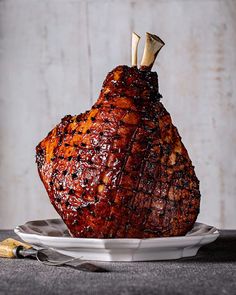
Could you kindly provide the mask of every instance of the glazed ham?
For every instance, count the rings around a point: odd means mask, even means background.
[[[73,116],[69,115],[64,117],[61,121],[39,144],[36,149],[36,156],[39,174],[49,196],[51,202],[67,226],[73,237],[101,238],[144,238],[178,236],[185,235],[193,226],[198,214],[200,202],[199,182],[195,174],[193,166],[176,127],[172,123],[170,115],[160,101],[161,97],[158,87],[158,78],[156,73],[150,70],[158,52],[164,44],[156,35],[147,34],[145,49],[140,69],[137,65],[137,48],[139,37],[133,34],[132,67],[124,66],[118,66],[108,74],[104,82],[99,98],[89,111],[82,114]]]

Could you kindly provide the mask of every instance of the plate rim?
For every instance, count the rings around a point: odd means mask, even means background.
[[[209,234],[199,234],[192,236],[191,235],[187,236],[162,237],[148,238],[142,238],[144,239],[136,238],[106,238],[108,239],[102,238],[104,239],[96,238],[88,238],[68,237],[48,236],[35,233],[27,233],[22,230],[21,226],[22,226],[28,223],[38,221],[53,220],[57,219],[60,220],[60,218],[52,218],[50,219],[33,220],[25,222],[23,225],[19,225],[14,228],[14,232],[19,236],[21,236],[30,237],[38,240],[38,241],[42,240],[46,242],[55,241],[56,238],[59,242],[59,240],[62,242],[69,241],[73,243],[73,244],[79,242],[77,241],[98,242],[107,243],[116,242],[120,243],[125,242],[134,243],[138,243],[142,241],[147,241],[151,242],[160,241],[166,242],[164,241],[174,241],[178,239],[187,241],[188,239],[193,240],[201,238],[207,239],[205,238],[219,237],[220,233],[218,229],[213,226],[209,227],[215,228],[214,232],[213,232]],[[195,224],[200,225],[205,225],[209,226],[207,224],[199,222],[195,222]]]

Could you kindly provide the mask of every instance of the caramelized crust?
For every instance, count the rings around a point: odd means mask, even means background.
[[[62,120],[37,147],[37,161],[39,173],[53,205],[64,221],[74,237],[107,238],[139,238],[162,237],[184,235],[192,228],[199,211],[200,200],[199,183],[190,159],[176,128],[172,123],[170,116],[160,101],[158,86],[157,74],[149,71],[143,71],[125,66],[119,66],[109,73],[104,83],[99,98],[90,111],[77,116],[66,116]]]

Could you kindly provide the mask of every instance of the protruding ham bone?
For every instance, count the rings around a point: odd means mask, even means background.
[[[160,50],[165,44],[158,36],[151,34],[147,32],[146,35],[146,39],[144,51],[141,63],[140,69],[142,70],[146,70],[150,71],[155,61],[156,57]]]
[[[131,63],[132,67],[137,67],[137,60],[138,44],[140,39],[140,35],[139,37],[134,31],[132,34],[132,52]]]

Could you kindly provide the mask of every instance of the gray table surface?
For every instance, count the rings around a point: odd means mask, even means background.
[[[64,267],[45,266],[34,260],[28,259],[0,259],[0,294],[110,294],[218,294],[236,294],[236,230],[224,230],[215,242],[201,248],[196,257],[170,261],[125,263],[99,263],[111,271],[106,273],[88,273]],[[8,237],[15,237],[14,231],[0,231],[0,241]]]

